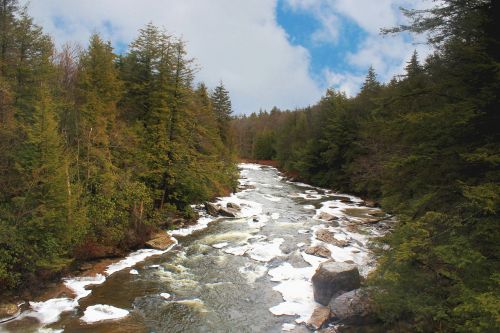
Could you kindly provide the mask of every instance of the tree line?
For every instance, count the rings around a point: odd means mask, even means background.
[[[229,120],[232,110],[229,94],[222,83],[211,92],[202,82],[195,87],[193,82],[196,66],[187,54],[184,41],[151,24],[145,26],[123,54],[115,54],[110,43],[103,40],[97,33],[92,35],[86,49],[69,44],[57,51],[51,39],[15,0],[0,0],[0,292],[27,287],[64,270],[77,260],[115,255],[142,245],[152,231],[160,225],[168,227],[173,215],[180,214],[188,218],[195,216],[190,205],[233,190],[236,185],[237,174],[229,134]]]
[[[410,32],[425,33],[436,51],[421,63],[416,52],[407,64],[404,75],[395,77],[386,84],[378,82],[374,69],[370,68],[359,94],[351,98],[330,88],[317,105],[294,111],[273,110],[236,118],[232,124],[239,155],[246,158],[277,160],[283,169],[311,183],[376,199],[384,210],[397,214],[399,221],[392,232],[381,240],[385,246],[378,246],[378,266],[366,283],[372,287],[375,306],[380,319],[393,331],[446,332],[497,332],[500,328],[500,245],[500,140],[499,125],[500,59],[498,1],[470,0],[445,0],[428,10],[404,10],[411,24],[387,30],[387,33]]]

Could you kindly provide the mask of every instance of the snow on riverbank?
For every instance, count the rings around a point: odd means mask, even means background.
[[[65,285],[76,294],[74,298],[55,298],[40,302],[30,302],[31,309],[26,311],[19,316],[16,320],[27,317],[35,318],[44,326],[58,321],[62,313],[76,309],[79,305],[79,300],[90,295],[92,291],[86,288],[92,285],[98,285],[104,283],[109,276],[119,271],[130,268],[152,256],[164,254],[172,249],[178,242],[174,237],[175,243],[166,250],[142,249],[131,253],[123,259],[107,266],[103,274],[98,274],[94,276],[67,278],[63,280]],[[108,305],[97,304],[87,308],[84,315],[81,320],[88,323],[93,323],[101,320],[120,319],[128,314],[127,310],[115,308]],[[229,202],[239,204],[241,207],[240,217],[247,217],[258,215],[262,212],[262,205],[255,202],[248,201],[241,199],[236,194],[231,194],[231,196],[220,198],[216,203],[226,206]],[[204,229],[217,218],[200,213],[200,217],[195,225],[189,227],[167,232],[172,236],[187,236],[198,230]],[[244,178],[246,170],[259,170],[260,166],[256,164],[241,164],[238,166],[242,169],[240,183],[246,183]],[[135,275],[139,274],[137,270],[132,269],[130,273]],[[254,255],[255,257],[266,255],[257,252]]]

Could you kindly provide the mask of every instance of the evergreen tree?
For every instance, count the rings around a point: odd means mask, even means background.
[[[228,125],[233,111],[230,98],[229,93],[226,89],[222,81],[221,81],[217,87],[216,87],[211,95],[212,102],[217,118],[219,126],[219,131],[223,142],[227,143],[228,139],[228,132],[229,130]]]

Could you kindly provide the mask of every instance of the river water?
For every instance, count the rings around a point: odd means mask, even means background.
[[[16,319],[0,326],[0,332],[190,332],[309,332],[304,324],[316,306],[310,280],[317,266],[326,259],[306,254],[305,250],[308,246],[321,244],[328,248],[336,261],[351,261],[357,264],[362,275],[366,275],[374,266],[374,259],[370,251],[371,239],[384,233],[388,226],[383,223],[366,223],[384,215],[379,209],[365,207],[363,201],[355,197],[288,181],[274,168],[252,164],[240,164],[241,174],[240,184],[247,189],[229,197],[220,199],[219,203],[224,205],[230,202],[240,205],[242,209],[239,218],[212,218],[202,213],[198,224],[192,227],[169,232],[178,240],[178,244],[168,251],[144,250],[133,253],[123,260],[108,267],[106,273],[95,277],[66,279],[65,284],[76,292],[77,298],[59,298],[38,302],[31,302],[31,308]],[[349,246],[340,247],[317,240],[314,234],[322,228],[332,232],[336,239],[347,241]],[[339,218],[333,223],[318,219],[323,211]]]

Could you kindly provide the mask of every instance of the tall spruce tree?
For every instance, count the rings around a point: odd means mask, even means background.
[[[211,95],[212,104],[217,117],[218,122],[220,135],[223,141],[223,142],[227,143],[228,139],[229,123],[233,111],[229,93],[225,87],[222,81],[220,81],[219,85],[215,88]]]

